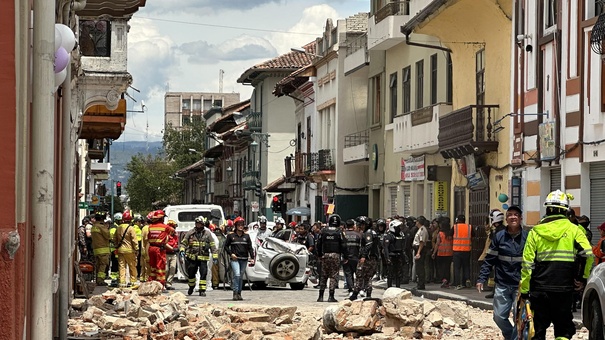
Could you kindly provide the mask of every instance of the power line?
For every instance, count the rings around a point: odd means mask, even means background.
[[[316,34],[305,32],[294,32],[284,31],[265,29],[246,27],[233,26],[212,24],[208,24],[196,22],[192,22],[177,20],[164,19],[148,17],[138,16],[134,16],[137,18],[148,19],[154,21],[159,21],[173,23],[186,24],[190,25],[210,27],[221,28],[236,29],[250,31],[268,32],[275,33],[290,34],[294,34],[314,36],[319,36]]]

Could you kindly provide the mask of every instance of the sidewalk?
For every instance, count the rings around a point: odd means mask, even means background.
[[[429,284],[425,284],[426,290],[415,290],[416,284],[414,283],[401,285],[400,288],[408,290],[415,296],[421,297],[432,300],[442,299],[446,299],[466,302],[468,305],[486,310],[493,310],[493,299],[484,297],[490,292],[485,292],[479,293],[475,287],[457,290],[453,288],[440,288],[440,284],[436,283]],[[581,328],[582,323],[580,309],[574,313],[574,323]],[[387,289],[386,285],[386,281],[373,281],[373,287]]]

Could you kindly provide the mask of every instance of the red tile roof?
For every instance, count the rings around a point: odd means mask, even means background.
[[[305,53],[292,51],[256,65],[246,70],[237,81],[239,83],[251,83],[262,71],[273,71],[278,70],[289,71],[293,71],[312,63],[314,56]],[[315,52],[315,42],[310,42],[302,48],[309,53],[314,54]]]

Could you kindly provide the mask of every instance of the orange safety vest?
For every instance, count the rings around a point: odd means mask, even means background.
[[[453,246],[453,251],[467,252],[471,252],[471,225],[469,224],[459,223],[454,225]]]
[[[168,242],[168,238],[169,234],[175,230],[169,226],[162,223],[156,223],[149,225],[148,241],[150,245],[155,246],[164,246]]]
[[[605,254],[601,251],[601,246],[604,239],[605,241],[605,237],[603,238],[601,238],[598,242],[593,248],[593,254],[595,257],[595,265],[596,265],[604,261]]]
[[[437,251],[437,256],[453,256],[453,243],[451,238],[447,238],[444,232],[439,232],[440,243],[439,243]]]

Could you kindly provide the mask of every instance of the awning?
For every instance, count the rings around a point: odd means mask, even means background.
[[[218,158],[223,155],[224,146],[223,144],[219,144],[205,151],[204,156],[206,158]]]
[[[281,176],[281,177],[273,181],[263,188],[264,191],[271,192],[289,192],[294,191],[296,186],[295,183],[293,183],[287,182],[285,176]]]

